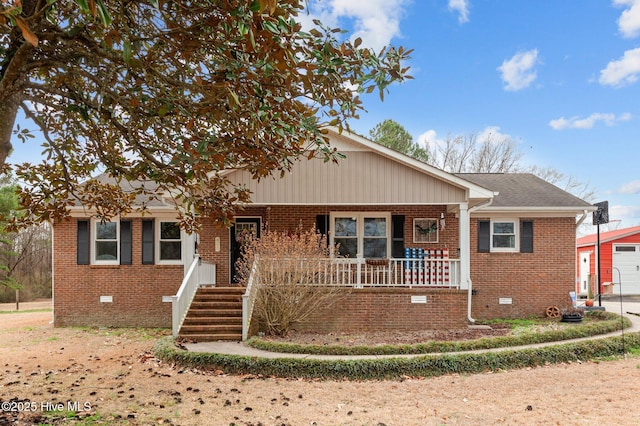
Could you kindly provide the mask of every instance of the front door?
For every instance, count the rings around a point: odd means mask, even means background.
[[[579,293],[586,295],[588,292],[588,288],[591,277],[591,252],[580,252],[580,286]]]
[[[230,268],[231,283],[238,283],[237,270],[236,265],[241,256],[241,250],[242,242],[246,237],[248,235],[258,238],[260,237],[260,225],[261,219],[258,217],[237,217],[234,224],[231,228],[230,232],[231,250],[230,259],[231,263]]]

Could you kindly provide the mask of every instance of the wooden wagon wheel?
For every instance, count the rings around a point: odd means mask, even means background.
[[[560,309],[556,306],[549,306],[546,310],[546,316],[550,318],[556,318],[560,316]]]

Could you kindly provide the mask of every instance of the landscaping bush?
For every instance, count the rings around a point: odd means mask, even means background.
[[[544,347],[515,350],[506,349],[497,352],[448,354],[442,355],[420,355],[413,357],[395,357],[339,360],[321,360],[310,358],[268,358],[185,351],[176,347],[172,338],[168,337],[159,340],[154,347],[154,354],[164,361],[198,369],[219,370],[229,374],[249,374],[270,377],[365,380],[400,379],[407,377],[425,377],[449,374],[469,374],[520,368],[532,367],[563,362],[577,362],[620,355],[640,348],[640,333],[631,333],[626,335]]]
[[[560,329],[514,335],[483,338],[472,340],[444,341],[431,341],[409,345],[351,346],[329,345],[305,345],[270,341],[256,337],[250,339],[245,343],[254,348],[272,352],[326,355],[382,355],[405,354],[420,354],[454,352],[517,346],[574,339],[609,333],[631,325],[629,320],[616,314],[604,311],[593,311],[587,313],[585,322],[564,327]]]
[[[292,326],[306,319],[319,309],[326,309],[348,294],[343,287],[320,285],[326,282],[331,282],[326,275],[330,270],[327,265],[332,254],[325,237],[314,230],[305,231],[298,229],[295,233],[263,231],[260,239],[248,238],[243,242],[241,259],[238,264],[238,275],[241,282],[247,286],[251,277],[256,288],[256,300],[253,310],[253,318],[258,322],[258,326],[264,333],[285,336]]]

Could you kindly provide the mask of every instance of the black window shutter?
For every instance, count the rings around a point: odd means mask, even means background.
[[[329,237],[328,233],[329,229],[329,222],[330,218],[329,215],[317,215],[316,218],[316,229],[318,232],[326,237],[326,242],[328,246],[329,244]]]
[[[486,220],[479,220],[478,223],[478,252],[490,252],[490,221]]]
[[[89,220],[77,220],[77,265],[89,265]]]
[[[533,221],[521,221],[520,246],[520,252],[525,253],[533,253]]]
[[[142,220],[142,264],[154,264],[154,224],[153,220]]]
[[[132,225],[131,221],[120,221],[120,265],[132,265]]]
[[[392,258],[404,258],[404,250],[405,246],[404,235],[404,231],[405,215],[392,215],[391,219],[392,225]]]

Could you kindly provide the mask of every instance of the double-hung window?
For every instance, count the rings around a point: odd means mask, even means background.
[[[517,231],[518,225],[518,221],[514,220],[495,220],[491,222],[491,237],[492,251],[517,251],[518,243],[518,235]]]
[[[389,256],[391,239],[390,235],[391,221],[390,213],[365,212],[367,213],[348,212],[344,213],[331,213],[331,241],[333,245],[338,244],[339,254],[346,257],[353,258],[361,257],[368,258],[384,258]]]
[[[94,263],[99,264],[119,264],[119,225],[117,221],[99,221],[93,221],[94,249]]]
[[[157,238],[158,247],[156,251],[158,255],[157,263],[181,263],[182,259],[182,232],[177,221],[167,221],[159,220],[156,228],[158,233]]]

